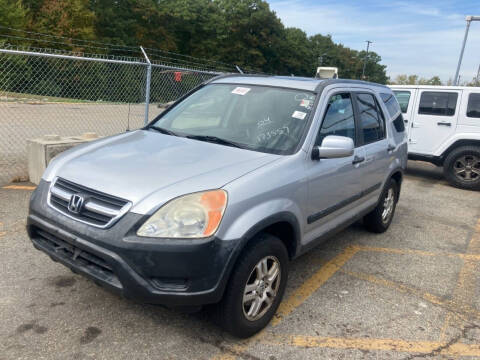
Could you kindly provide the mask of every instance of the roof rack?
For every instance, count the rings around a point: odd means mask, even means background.
[[[329,80],[324,80],[319,83],[315,88],[315,92],[319,93],[327,86],[332,84],[341,83],[355,84],[364,85],[375,86],[389,89],[388,86],[376,83],[361,80],[345,79],[327,79]]]

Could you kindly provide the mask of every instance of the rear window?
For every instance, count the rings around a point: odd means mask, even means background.
[[[468,104],[467,109],[467,117],[469,117],[480,118],[480,93],[471,93],[469,96]]]
[[[428,91],[422,93],[420,101],[420,104],[418,113],[424,115],[447,116],[451,116],[455,114],[458,93],[440,92],[426,92]]]
[[[406,113],[408,109],[409,102],[411,94],[411,92],[409,91],[393,91],[395,96],[396,97],[401,109],[402,114],[403,113]]]

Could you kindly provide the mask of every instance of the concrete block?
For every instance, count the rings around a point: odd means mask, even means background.
[[[79,144],[95,140],[99,138],[95,133],[84,133],[83,135],[79,136],[62,137],[58,135],[46,135],[40,138],[27,140],[27,145],[28,167],[29,178],[32,183],[38,184],[46,168],[51,160],[58,154]]]

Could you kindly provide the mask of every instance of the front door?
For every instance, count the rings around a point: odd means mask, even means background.
[[[330,230],[350,216],[348,212],[357,205],[360,200],[359,195],[362,191],[362,178],[366,175],[364,170],[366,153],[363,147],[356,146],[353,156],[343,158],[323,159],[315,161],[309,159],[306,168],[308,179],[307,224],[307,233],[305,237],[305,244]],[[315,141],[315,146],[321,146],[323,140],[326,136],[331,135],[350,137],[357,143],[357,134],[352,95],[349,91],[332,92],[327,96],[328,102],[324,111],[323,120]]]
[[[462,90],[433,90],[419,89],[418,100],[414,109],[414,117],[410,120],[409,145],[409,152],[423,154],[434,154],[436,150],[441,146],[443,142],[455,132],[460,103],[462,94]]]

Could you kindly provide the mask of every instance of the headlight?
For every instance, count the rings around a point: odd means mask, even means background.
[[[211,236],[217,229],[221,221],[227,202],[227,193],[223,190],[214,190],[181,196],[169,202],[162,207],[145,222],[137,232],[137,236],[152,237],[177,238],[199,238]]]

